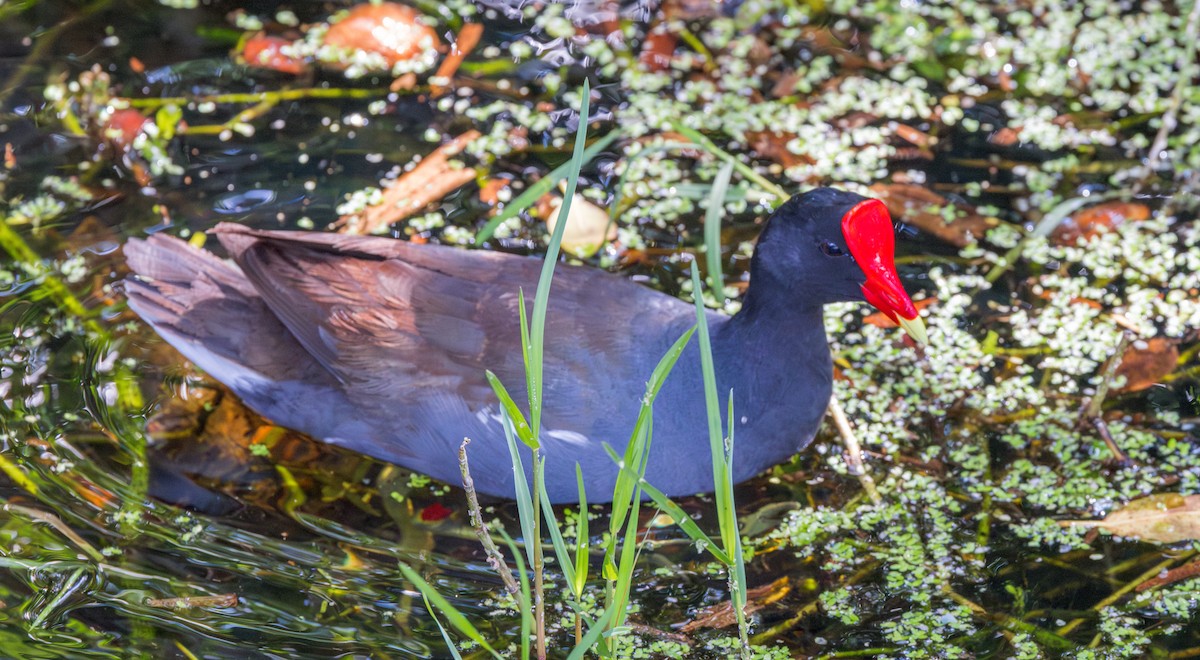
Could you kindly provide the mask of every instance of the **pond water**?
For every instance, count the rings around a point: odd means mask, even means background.
[[[1196,432],[1200,305],[1200,227],[1195,214],[1200,148],[1200,89],[1194,83],[1198,11],[1191,3],[763,2],[538,4],[488,0],[416,4],[441,48],[417,48],[414,60],[322,50],[347,4],[34,0],[0,5],[1,248],[0,338],[0,656],[18,658],[451,657],[452,650],[400,562],[414,568],[507,656],[517,657],[521,622],[473,532],[463,491],[271,425],[157,338],[123,303],[124,241],[161,231],[199,243],[217,222],[321,232],[369,227],[392,238],[534,254],[544,252],[555,187],[531,208],[495,223],[499,210],[570,159],[584,79],[592,88],[587,130],[595,149],[579,176],[581,195],[605,221],[571,247],[573,259],[687,298],[689,262],[705,263],[705,209],[718,203],[725,302],[706,291],[709,307],[738,310],[756,235],[783,191],[833,184],[884,199],[900,225],[897,265],[929,328],[931,344],[921,351],[865,304],[831,306],[825,318],[835,356],[835,387],[859,438],[878,502],[858,477],[831,422],[804,453],[735,489],[752,608],[750,635],[755,657],[1197,657],[1200,451]],[[725,657],[741,647],[732,619],[713,615],[730,597],[726,572],[667,517],[643,507],[628,629],[618,637],[621,657]],[[433,190],[407,214],[373,222],[370,203],[432,170]],[[565,657],[576,633],[564,587],[548,591],[551,657]],[[601,551],[608,507],[591,507],[593,597],[602,600]],[[709,535],[719,533],[714,498],[698,495],[678,502]],[[483,514],[520,541],[516,505],[493,500]],[[457,38],[465,58],[455,71],[439,71]],[[1096,521],[1124,508],[1100,533],[1064,521]],[[460,137],[464,146],[440,166],[436,149]],[[254,55],[260,37],[278,38],[271,56]],[[735,161],[728,189],[713,182]],[[573,535],[574,510],[557,510]]]

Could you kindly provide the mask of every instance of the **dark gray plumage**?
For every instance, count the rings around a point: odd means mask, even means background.
[[[514,480],[495,398],[483,372],[492,369],[519,401],[525,393],[516,293],[523,286],[531,309],[540,259],[367,237],[257,230],[223,223],[213,230],[234,263],[161,235],[128,242],[125,253],[136,276],[127,281],[128,304],[178,350],[273,422],[454,484],[459,482],[456,448],[468,436],[475,486],[483,493],[511,498]],[[736,421],[735,479],[740,481],[790,457],[812,440],[831,393],[831,360],[821,320],[823,303],[863,299],[859,286],[866,278],[851,257],[827,255],[831,243],[846,251],[840,218],[863,197],[828,188],[795,197],[776,211],[759,240],[743,310],[733,317],[709,313],[721,399],[733,388]],[[664,352],[695,321],[693,305],[599,270],[560,265],[553,283],[547,326],[543,427],[548,494],[555,503],[576,500],[575,462],[582,464],[589,502],[608,502],[617,470],[600,444],[604,441],[622,452],[634,423],[647,378]],[[672,496],[713,489],[698,352],[693,339],[656,402],[647,480]]]

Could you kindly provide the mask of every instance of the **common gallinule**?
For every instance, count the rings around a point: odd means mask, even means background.
[[[475,486],[482,493],[512,498],[513,476],[497,401],[483,374],[491,368],[514,394],[525,390],[517,306],[518,287],[531,298],[539,275],[540,259],[371,237],[251,229],[226,222],[213,230],[235,264],[161,234],[127,243],[126,256],[134,273],[126,289],[130,306],[180,352],[273,422],[451,483],[459,482],[458,445],[469,436]],[[734,478],[742,481],[798,452],[812,440],[831,396],[831,358],[821,316],[824,303],[865,299],[924,342],[924,328],[893,267],[893,226],[882,202],[824,187],[793,197],[775,211],[760,236],[751,266],[751,282],[739,314],[708,313],[719,392],[733,392],[736,421]],[[617,470],[601,443],[622,451],[635,421],[646,381],[660,357],[696,320],[693,305],[594,268],[561,266],[553,279],[546,332],[543,431],[547,492],[554,503],[577,500],[575,462],[582,466],[589,502],[609,502]],[[670,496],[713,490],[699,351],[693,339],[657,398],[647,479]]]

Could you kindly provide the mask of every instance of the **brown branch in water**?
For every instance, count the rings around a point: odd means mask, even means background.
[[[1097,612],[1115,603],[1132,591],[1139,585],[1160,574],[1181,558],[1175,557],[1170,557],[1141,574],[1125,585],[1092,606],[1091,611]],[[1085,618],[1077,618],[1062,626],[1056,633],[1061,636],[1067,636],[1079,626],[1085,622]],[[1189,558],[1197,553],[1193,552],[1185,555],[1184,559]]]
[[[1200,576],[1200,560],[1194,560],[1184,565],[1167,571],[1157,576],[1143,582],[1135,587],[1134,591],[1139,593],[1150,589],[1154,589],[1198,576]]]
[[[835,422],[847,451],[847,462],[852,473],[857,477],[868,496],[874,504],[879,504],[881,499],[872,477],[865,468],[862,456],[862,450],[845,413],[836,397],[831,397],[828,408],[829,413]]]
[[[1122,451],[1113,438],[1102,415],[1102,405],[1109,392],[1110,387],[1124,355],[1134,338],[1133,334],[1127,331],[1122,334],[1114,351],[1101,370],[1100,379],[1096,392],[1087,402],[1082,412],[1079,422],[1079,426],[1090,425],[1095,429],[1097,434],[1105,443],[1118,462],[1123,465],[1131,463],[1129,457]]]
[[[360,213],[343,215],[334,224],[340,232],[351,234],[370,234],[380,232],[389,225],[404,220],[463,185],[476,179],[476,171],[473,167],[452,167],[451,159],[463,151],[466,145],[482,135],[478,130],[469,130],[436,149],[422,160],[410,171],[403,174],[383,190],[381,202],[367,207]]]
[[[814,599],[798,609],[792,617],[773,626],[753,636],[750,640],[751,644],[757,645],[768,643],[773,639],[794,628],[807,617],[817,612],[819,608],[819,600]],[[863,581],[875,573],[882,565],[877,561],[871,561],[836,586],[852,586]]]
[[[233,593],[210,596],[201,596],[179,597],[156,599],[146,599],[145,604],[151,607],[171,609],[206,608],[226,608],[235,607],[239,601],[238,595]]]
[[[451,80],[466,58],[479,43],[484,31],[483,25],[478,23],[467,23],[460,29],[449,55],[443,61],[432,78],[442,84],[431,84],[431,95],[438,96],[449,88]]]
[[[1161,118],[1160,128],[1150,149],[1146,163],[1147,175],[1155,171],[1162,163],[1169,136],[1178,126],[1177,114],[1184,102],[1186,90],[1190,88],[1194,73],[1195,58],[1190,49],[1183,49],[1176,67],[1179,75],[1168,106]],[[1188,18],[1184,43],[1194,44],[1200,36],[1200,2],[1195,2]]]
[[[520,593],[520,588],[502,555],[492,539],[483,520],[473,480],[470,473],[466,449],[470,441],[469,437],[464,439],[459,449],[458,455],[463,486],[467,496],[469,517],[472,526],[484,549],[488,564],[497,572],[504,583],[508,592],[515,595]]]

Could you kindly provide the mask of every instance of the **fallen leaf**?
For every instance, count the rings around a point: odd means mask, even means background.
[[[1058,521],[1063,528],[1077,526],[1102,529],[1114,535],[1132,538],[1150,542],[1171,543],[1188,540],[1200,539],[1200,495],[1160,494],[1136,499],[1099,521],[1076,520]]]
[[[490,206],[495,206],[501,202],[500,198],[501,192],[509,188],[511,184],[511,180],[503,177],[494,177],[486,180],[481,187],[479,193],[479,200]]]
[[[605,243],[616,239],[617,235],[615,224],[611,222],[607,212],[586,199],[580,194],[576,193],[568,211],[566,228],[564,228],[561,246],[564,251],[578,258],[585,258],[594,255]],[[548,212],[544,215],[548,232],[554,232],[558,220],[562,199],[555,196],[548,202]]]
[[[1176,368],[1179,358],[1178,342],[1162,337],[1155,337],[1148,340],[1135,342],[1125,353],[1119,366],[1116,371],[1116,375],[1126,377],[1126,383],[1116,391],[1123,392],[1134,392],[1146,389],[1160,382]]]
[[[115,146],[122,150],[126,150],[130,148],[134,140],[142,131],[145,124],[152,120],[135,108],[126,108],[112,111],[103,125],[103,137]]]
[[[377,4],[365,3],[351,8],[345,18],[330,26],[324,37],[324,44],[340,48],[365,51],[381,55],[390,67],[400,62],[415,58],[429,48],[440,47],[438,36],[431,27],[424,23],[419,12],[408,6],[391,2]]]
[[[267,36],[260,33],[247,38],[243,44],[240,54],[241,58],[248,66],[269,69],[293,75],[302,73],[308,69],[307,63],[302,59],[284,54],[283,49],[292,45],[292,41],[276,36]]]
[[[792,153],[787,147],[788,142],[795,138],[796,134],[771,131],[751,131],[746,133],[747,140],[752,149],[761,157],[774,161],[785,168],[789,168],[803,164],[810,164],[815,162],[812,158]]]
[[[1135,222],[1147,220],[1152,215],[1149,207],[1140,203],[1113,201],[1082,209],[1064,220],[1051,233],[1051,241],[1058,245],[1073,245],[1080,239],[1088,239],[1100,233],[1111,230],[1126,222]]]
[[[1195,577],[1200,574],[1200,560],[1195,560],[1182,566],[1167,571],[1143,582],[1135,588],[1135,592],[1140,592],[1165,586]]]
[[[889,127],[896,136],[917,147],[928,147],[937,144],[937,138],[914,127],[897,122],[890,122]]]
[[[1021,128],[1014,129],[1009,127],[1003,127],[989,135],[987,141],[991,144],[996,146],[1005,147],[1012,146],[1020,142],[1020,138]]]
[[[640,64],[649,72],[659,72],[667,70],[670,66],[677,43],[678,38],[676,34],[666,31],[666,23],[660,23],[651,30],[644,40],[638,59]]]
[[[918,185],[894,183],[890,184],[879,183],[869,187],[872,193],[886,204],[893,218],[909,223],[947,243],[961,248],[979,240],[986,231],[999,223],[998,219],[980,215],[971,208],[954,204],[939,194]],[[967,213],[947,223],[941,214],[941,209],[952,204]]]

